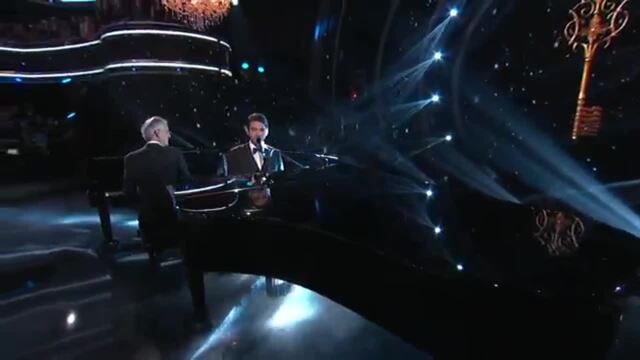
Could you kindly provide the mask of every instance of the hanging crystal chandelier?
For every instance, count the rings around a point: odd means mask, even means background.
[[[199,30],[203,30],[209,26],[215,25],[219,24],[228,13],[231,7],[231,0],[163,0],[162,3],[166,10],[171,13],[177,18],[191,27]]]

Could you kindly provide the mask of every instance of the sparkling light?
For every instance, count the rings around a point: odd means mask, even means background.
[[[462,271],[464,270],[464,266],[461,264],[457,264],[456,268],[457,268],[458,271]]]
[[[67,326],[70,327],[74,325],[77,319],[76,313],[72,311],[67,314],[66,321]]]
[[[436,51],[433,56],[433,60],[438,61],[442,60],[443,56],[443,53],[439,51]]]
[[[435,103],[439,103],[441,99],[440,96],[441,95],[435,94],[430,98],[431,102]]]
[[[442,231],[441,227],[438,226],[434,228],[435,235],[436,234],[440,234]]]
[[[428,196],[429,198],[433,196],[433,191],[430,189],[426,191],[427,198]]]
[[[244,62],[241,64],[241,68],[244,70],[250,69],[249,68],[250,66],[248,62]]]
[[[448,142],[452,141],[452,137],[453,139],[452,135],[446,135],[445,140]]]
[[[265,68],[262,66],[258,66],[257,70],[259,73],[263,73],[265,72]]]
[[[449,12],[449,16],[452,17],[457,17],[459,14],[459,10],[456,8],[452,8]]]

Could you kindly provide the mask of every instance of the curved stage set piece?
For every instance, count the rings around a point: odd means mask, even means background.
[[[185,263],[195,272],[229,271],[263,275],[285,280],[311,289],[353,310],[430,352],[438,359],[522,357],[522,348],[533,358],[601,358],[611,344],[618,314],[613,305],[617,284],[632,274],[637,252],[631,244],[636,240],[620,232],[565,211],[566,222],[555,221],[553,228],[572,234],[555,246],[579,242],[571,255],[556,256],[540,242],[547,230],[541,223],[542,210],[490,199],[452,181],[436,189],[444,206],[427,208],[429,213],[442,219],[440,231],[416,223],[415,217],[402,210],[428,206],[425,193],[403,194],[390,190],[388,175],[335,162],[321,167],[309,167],[274,175],[258,186],[245,179],[233,178],[201,190],[195,189],[176,193],[185,245]],[[606,263],[606,257],[619,259],[615,265]],[[452,203],[457,203],[454,219],[446,219],[453,214]]]
[[[226,77],[232,76],[230,69],[231,46],[223,40],[214,37],[192,32],[184,27],[162,22],[141,21],[117,23],[104,28],[94,40],[43,46],[0,46],[0,69],[12,69],[0,71],[0,81],[27,83],[68,82],[75,79],[92,80],[97,77],[102,77],[126,73],[176,73],[190,71],[204,71]]]

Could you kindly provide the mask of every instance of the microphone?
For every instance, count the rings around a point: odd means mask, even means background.
[[[264,152],[263,139],[261,137],[257,137],[256,142],[256,148],[260,153],[264,154]]]

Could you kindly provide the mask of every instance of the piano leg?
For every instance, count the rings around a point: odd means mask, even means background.
[[[110,208],[108,198],[105,196],[101,196],[97,205],[100,221],[101,229],[103,234],[105,247],[115,250],[118,246],[118,241],[113,238],[112,227],[110,217]]]
[[[184,267],[187,283],[191,297],[193,309],[193,319],[197,326],[202,326],[206,327],[211,325],[206,304],[206,300],[204,276],[204,272],[200,266],[194,261],[193,252],[188,251],[191,242],[189,240],[189,227],[183,227],[183,222],[178,224],[176,234],[178,244],[183,261],[182,263]]]
[[[200,270],[194,267],[187,264],[186,269],[188,279],[188,283],[192,299],[192,304],[197,318],[207,317],[206,305],[205,296],[204,273]],[[204,320],[203,318],[198,320]]]

